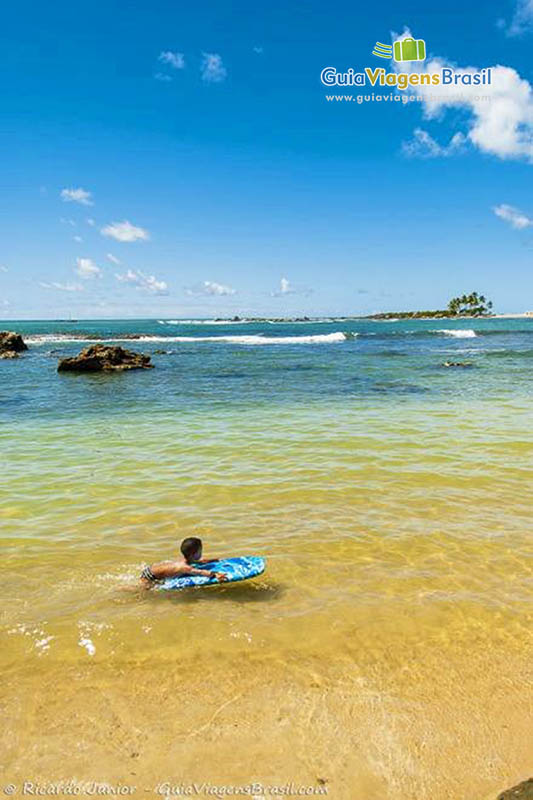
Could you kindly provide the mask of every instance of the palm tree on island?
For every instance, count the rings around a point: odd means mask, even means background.
[[[452,316],[483,316],[489,314],[492,309],[493,305],[491,301],[487,301],[484,295],[478,295],[477,292],[473,292],[469,295],[463,295],[459,297],[452,298],[448,304],[448,310]]]
[[[493,301],[487,301],[485,296],[476,292],[455,297],[450,300],[446,309],[438,310],[390,312],[374,314],[368,318],[374,319],[433,318],[474,317],[482,317],[492,315]]]

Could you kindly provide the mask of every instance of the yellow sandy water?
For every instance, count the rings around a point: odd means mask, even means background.
[[[135,796],[152,796],[158,784],[232,786],[312,787],[337,800],[482,800],[527,777],[532,766],[531,503],[533,440],[530,406],[525,402],[456,401],[426,406],[410,400],[384,411],[363,402],[353,407],[267,407],[114,417],[28,420],[0,433],[5,469],[0,501],[2,551],[0,769],[20,789],[23,779],[44,783],[65,780],[120,782],[136,787]],[[206,555],[257,554],[267,557],[267,572],[258,579],[237,585],[163,595],[128,591],[143,564],[172,555],[180,538],[193,534],[203,536]]]

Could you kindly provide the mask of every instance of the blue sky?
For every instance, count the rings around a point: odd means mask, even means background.
[[[473,6],[462,3],[384,2],[366,11],[358,4],[276,1],[265,4],[207,2],[198,6],[154,0],[127,5],[111,2],[30,4],[5,8],[0,33],[2,72],[0,263],[0,316],[5,319],[75,317],[179,317],[259,314],[354,314],[386,310],[442,307],[451,295],[477,289],[492,298],[499,312],[533,309],[533,61],[533,0],[506,0]],[[320,81],[320,70],[391,66],[370,55],[376,40],[387,42],[406,28],[426,41],[429,63],[496,69],[497,85],[490,104],[481,105],[469,94],[461,104],[448,97],[409,104],[327,102],[324,96],[349,90],[325,88]],[[348,91],[364,94],[379,90],[357,87]]]

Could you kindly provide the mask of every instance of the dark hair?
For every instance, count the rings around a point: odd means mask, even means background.
[[[201,539],[194,537],[188,537],[182,541],[180,549],[182,553],[186,560],[189,560],[192,556],[196,554],[201,547],[202,549],[202,543]]]

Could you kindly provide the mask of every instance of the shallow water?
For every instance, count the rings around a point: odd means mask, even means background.
[[[339,321],[289,324],[165,324],[157,322],[9,323],[26,337],[31,349],[21,360],[0,362],[0,444],[5,478],[0,495],[3,566],[0,658],[5,679],[0,692],[5,721],[0,758],[5,775],[133,781],[147,789],[164,780],[242,785],[254,780],[281,786],[290,781],[325,789],[332,798],[483,798],[526,776],[530,765],[532,559],[530,494],[533,463],[533,320],[438,321],[406,322]],[[204,538],[206,555],[257,554],[267,557],[267,572],[254,582],[169,595],[128,592],[143,564],[173,554],[181,537],[194,534]],[[154,370],[116,375],[57,375],[57,357],[75,353],[95,336],[118,341],[135,332],[146,337],[130,346],[153,354]],[[443,368],[445,360],[472,362],[468,368]]]

